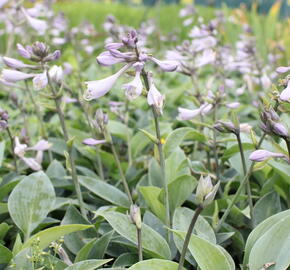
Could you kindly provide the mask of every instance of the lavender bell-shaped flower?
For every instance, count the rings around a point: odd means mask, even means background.
[[[277,73],[282,74],[287,72],[290,71],[290,66],[285,67],[287,66],[281,66],[277,68],[276,71]]]
[[[184,108],[179,107],[178,110],[179,113],[177,118],[180,120],[190,120],[199,115],[200,113],[200,109],[196,109],[192,110]]]
[[[31,27],[39,33],[39,35],[44,35],[45,31],[47,30],[48,26],[46,22],[46,21],[31,17],[26,11],[23,7],[22,11],[27,21]]]
[[[2,77],[4,81],[11,82],[15,82],[25,80],[36,76],[36,74],[29,74],[19,71],[15,70],[3,69],[2,72],[1,77]]]
[[[35,68],[35,66],[26,64],[19,60],[12,58],[8,57],[4,57],[2,58],[5,65],[9,67],[14,69],[31,68]]]
[[[117,58],[112,55],[109,51],[104,51],[106,52],[102,52],[96,59],[99,64],[103,66],[110,66],[119,63],[124,62],[124,59],[122,58]]]
[[[84,95],[84,99],[88,101],[92,100],[93,99],[97,99],[103,96],[110,91],[110,90],[118,79],[126,70],[130,68],[132,64],[127,64],[116,73],[106,78],[100,80],[94,81],[89,81],[85,82],[87,86],[87,89]]]
[[[162,61],[157,59],[153,57],[149,58],[155,63],[163,70],[167,72],[172,72],[176,70],[178,68],[179,64],[177,61],[171,60],[164,60]]]
[[[281,92],[280,96],[280,100],[284,101],[285,102],[289,102],[290,104],[290,81],[289,81],[286,88]]]
[[[106,143],[106,140],[99,140],[92,138],[87,138],[83,140],[83,144],[91,146],[95,146],[97,145]]]
[[[48,79],[46,73],[43,73],[36,75],[33,80],[33,85],[35,89],[36,90],[40,90],[44,88],[45,88],[48,83]]]
[[[140,96],[142,94],[143,86],[141,78],[141,72],[145,64],[138,62],[133,65],[134,69],[135,67],[136,73],[134,78],[130,83],[124,84],[122,88],[125,89],[125,93],[126,97],[130,100],[133,100]]]

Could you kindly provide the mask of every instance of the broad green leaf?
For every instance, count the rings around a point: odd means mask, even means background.
[[[265,195],[259,199],[255,205],[253,210],[254,224],[256,226],[264,220],[269,217],[281,211],[281,206],[280,199],[279,195],[275,192],[270,192]]]
[[[86,244],[81,248],[77,254],[77,256],[76,256],[74,261],[75,263],[81,261],[87,260],[88,258],[88,256],[90,252],[95,244],[97,240],[98,239],[92,239],[91,241]]]
[[[4,239],[5,236],[11,227],[13,227],[11,224],[10,226],[6,223],[4,222],[0,224],[0,241]]]
[[[162,179],[162,174],[160,166],[156,160],[157,159],[152,158],[149,164],[148,173],[149,184],[150,186],[154,186],[162,188],[163,184]]]
[[[1,141],[0,144],[0,167],[2,167],[3,158],[4,158],[5,145],[5,141]]]
[[[130,205],[129,201],[125,193],[113,186],[101,180],[92,178],[92,177],[83,176],[79,176],[79,181],[81,185],[82,185],[92,192],[96,195],[107,201],[119,206],[122,206],[128,208]]]
[[[250,253],[253,247],[258,240],[259,239],[269,230],[276,224],[281,220],[289,217],[290,215],[290,210],[286,210],[286,211],[281,212],[268,218],[258,225],[250,234],[247,240],[245,250],[244,261],[244,265],[247,265],[249,259]]]
[[[114,230],[112,230],[103,235],[97,240],[90,253],[88,258],[91,259],[95,258],[96,259],[103,259],[103,258],[108,247],[112,237],[114,233]]]
[[[8,202],[8,206],[9,212],[11,217],[15,223],[24,233],[27,236],[43,221],[52,208],[54,204],[55,198],[55,194],[54,189],[49,179],[44,172],[40,171],[25,177],[13,190],[9,197]]]
[[[64,178],[62,177],[66,176],[66,171],[62,164],[58,161],[57,160],[53,160],[50,164],[46,171],[47,176],[51,178]]]
[[[125,140],[127,140],[127,136],[132,134],[132,130],[122,123],[118,121],[110,120],[108,123],[108,128],[111,134]]]
[[[290,184],[290,176],[289,178],[290,172],[290,168],[289,164],[284,163],[273,160],[271,160],[267,163],[274,169],[275,172],[281,176],[284,181],[288,184]]]
[[[93,270],[111,261],[111,259],[107,259],[105,260],[89,260],[78,262],[64,269],[67,270]]]
[[[182,175],[170,183],[168,184],[169,200],[170,209],[172,213],[173,214],[176,208],[182,205],[192,193],[195,188],[197,184],[196,180],[193,176],[189,175]],[[165,192],[163,188],[160,194],[160,201],[164,201]]]
[[[142,243],[144,252],[153,257],[160,258],[171,259],[171,254],[170,249],[167,243],[163,237],[151,228],[145,224],[142,224]],[[128,216],[117,212],[103,212],[99,215],[101,215],[108,221],[115,231],[130,241],[137,245],[137,231],[135,226],[130,220]]]
[[[138,256],[137,254],[127,253],[122,253],[115,261],[113,265],[115,267],[125,267],[133,265],[139,261]]]
[[[169,156],[182,142],[183,140],[188,139],[193,141],[197,141],[202,142],[206,141],[206,136],[201,133],[198,132],[192,128],[187,127],[183,127],[175,130],[171,132],[168,136],[164,145],[164,150],[165,156]]]
[[[226,251],[221,249],[221,247],[210,242],[193,234],[192,233],[188,248],[196,261],[201,270],[235,270],[234,264],[233,260],[229,254],[225,255]],[[177,231],[173,231],[177,236],[184,240],[186,235],[186,232]]]
[[[4,197],[6,197],[9,193],[24,177],[20,176],[19,176],[5,184],[4,183],[1,187],[0,185],[0,201],[4,199]]]
[[[39,240],[39,248],[43,249],[47,247],[52,242],[57,240],[61,237],[73,232],[84,230],[94,227],[92,225],[72,224],[70,225],[64,225],[52,227],[42,231],[32,236],[22,247],[22,249],[24,249],[33,245],[36,240]]]
[[[129,268],[128,270],[177,270],[178,268],[178,264],[175,262],[170,261],[166,260],[154,259],[150,259],[152,260],[147,260],[139,262]]]
[[[161,188],[150,186],[142,186],[138,188],[140,192],[144,198],[146,202],[146,203],[154,214],[160,219],[164,222],[165,222],[165,207],[159,199],[160,194],[162,190]]]
[[[289,251],[290,247],[290,216],[286,216],[279,221],[274,225],[262,236],[258,239],[251,250],[249,258],[249,266],[251,270],[260,270],[265,264],[274,262],[276,264],[271,268],[274,270],[284,270],[288,268],[290,263]]]
[[[223,161],[227,160],[238,153],[240,153],[239,146],[240,145],[236,144],[226,149],[223,154],[222,159]],[[242,143],[243,147],[243,149],[244,151],[249,150],[251,150],[255,148],[255,146],[253,144],[249,143]]]
[[[87,239],[92,238],[96,236],[95,231],[92,229],[88,229],[90,230],[80,231],[74,232],[64,237],[64,242],[69,251],[73,253],[73,254],[77,254],[80,250],[85,244],[85,239]],[[66,213],[60,225],[79,224],[90,225],[90,224],[80,213],[77,208],[71,205],[67,208],[67,209]]]
[[[4,246],[0,244],[0,264],[4,264],[9,263],[13,256],[12,252],[7,248]]]

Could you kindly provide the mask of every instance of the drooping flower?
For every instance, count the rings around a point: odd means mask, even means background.
[[[36,76],[36,74],[28,74],[20,71],[7,69],[3,69],[2,72],[1,77],[2,77],[4,81],[11,82],[15,82],[28,79]]]
[[[157,59],[153,57],[149,58],[155,63],[163,70],[167,72],[171,72],[175,71],[178,67],[179,63],[177,61],[171,60],[166,60],[162,61]]]
[[[281,92],[280,96],[280,100],[284,101],[285,102],[289,102],[290,104],[290,81],[289,81],[286,88]]]
[[[31,68],[35,68],[35,66],[26,64],[23,62],[19,60],[12,58],[8,57],[4,57],[2,58],[5,65],[9,67],[14,69]]]
[[[199,108],[197,109],[192,110],[184,108],[179,107],[178,110],[179,113],[177,118],[181,120],[190,120],[199,115],[200,114],[200,110]]]
[[[121,75],[128,69],[130,68],[132,64],[127,64],[117,72],[114,74],[106,78],[100,80],[94,81],[89,81],[85,82],[87,86],[87,89],[84,95],[84,99],[88,101],[92,100],[93,99],[97,99],[103,96],[110,91],[110,90],[116,82]]]
[[[135,67],[136,73],[134,79],[130,82],[126,84],[124,84],[122,88],[125,89],[125,94],[128,99],[131,100],[135,99],[140,96],[142,92],[143,86],[141,78],[141,72],[144,66],[144,64],[139,62],[140,63],[135,63],[133,66]]]
[[[231,109],[235,109],[239,107],[240,105],[240,103],[238,102],[234,102],[226,104],[226,108],[227,107]]]
[[[256,162],[261,162],[273,157],[284,158],[285,156],[284,154],[280,153],[271,152],[266,150],[257,150],[250,154],[249,159]]]
[[[91,146],[93,146],[106,143],[106,140],[99,140],[92,138],[87,138],[83,140],[83,144]]]
[[[122,58],[117,58],[112,55],[109,51],[104,51],[106,52],[102,52],[96,59],[99,64],[103,66],[110,66],[119,63],[124,62],[124,59]]]
[[[149,105],[154,107],[157,112],[157,113],[161,114],[163,113],[163,109],[165,97],[165,95],[162,95],[157,89],[152,81],[152,79],[150,79],[150,86],[147,97],[147,101]]]
[[[33,79],[33,85],[35,89],[36,90],[40,90],[44,88],[45,88],[48,83],[48,79],[46,73],[44,72],[45,73],[37,74]]]
[[[47,30],[48,26],[46,21],[32,17],[32,15],[31,17],[23,7],[22,10],[22,11],[27,21],[32,28],[37,31],[39,35],[44,35],[46,30]]]
[[[285,67],[287,66],[281,66],[277,68],[276,71],[277,73],[282,74],[287,72],[290,71],[290,66]]]

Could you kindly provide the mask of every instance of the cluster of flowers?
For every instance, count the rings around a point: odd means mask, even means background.
[[[108,93],[119,77],[132,67],[135,71],[135,77],[131,82],[124,84],[122,88],[125,89],[125,94],[128,99],[131,100],[135,99],[141,95],[143,90],[143,86],[141,78],[142,72],[146,72],[144,70],[146,63],[151,62],[156,64],[164,71],[171,72],[176,70],[178,65],[176,61],[169,60],[161,61],[147,53],[145,49],[139,46],[137,30],[131,30],[126,37],[122,38],[122,41],[117,43],[110,43],[105,46],[106,50],[97,57],[97,62],[103,66],[110,66],[119,63],[125,63],[125,65],[116,73],[104,79],[95,81],[90,81],[86,82],[87,90],[84,95],[84,99],[87,100],[97,99]],[[149,86],[149,90],[147,96],[148,104],[154,106],[160,114],[162,111],[165,96],[158,91],[153,83],[152,74],[148,72]],[[127,50],[124,52],[119,49]]]

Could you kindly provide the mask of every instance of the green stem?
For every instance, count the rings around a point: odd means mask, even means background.
[[[9,127],[8,125],[6,129],[11,143],[11,150],[13,157],[14,162],[15,172],[18,173],[17,158],[16,155],[14,151],[15,145],[14,139],[11,132],[9,128]]]
[[[232,200],[228,206],[226,210],[219,221],[219,222],[215,230],[217,233],[221,228],[222,226],[229,214],[237,199],[241,193],[244,187],[244,186],[250,177],[250,176],[252,173],[254,166],[255,162],[252,162],[250,167],[248,170],[247,174],[246,174],[241,182],[239,187],[234,196]],[[266,136],[265,132],[260,139],[256,148],[257,149],[259,149]]]
[[[43,121],[43,118],[39,107],[35,100],[32,92],[28,84],[27,80],[25,80],[25,84],[26,90],[27,91],[32,104],[33,104],[37,119],[40,127],[40,131],[41,137],[47,140],[48,138],[48,136],[47,136]],[[48,153],[50,162],[53,160],[52,153],[50,149],[49,148]]]
[[[165,194],[165,205],[166,227],[171,228],[170,206],[169,203],[169,194],[166,176],[165,165],[165,160],[163,152],[163,148],[159,122],[159,116],[154,106],[151,106],[154,118],[156,136],[158,140],[158,144],[157,144],[159,156],[159,161],[163,178],[163,183]],[[147,92],[150,88],[147,73],[143,70],[142,75],[145,85]],[[168,229],[167,234],[167,240],[170,241],[170,233]]]
[[[290,140],[287,138],[285,138],[285,140],[287,147],[289,157],[290,159]]]
[[[240,133],[236,134],[236,135],[238,142],[241,158],[243,168],[244,176],[244,178],[247,174],[247,168],[244,153],[243,146],[241,140]],[[250,217],[252,221],[253,219],[253,204],[251,190],[250,186],[250,182],[248,181],[246,181],[246,188],[247,192],[248,200],[250,211]]]
[[[132,155],[131,142],[131,138],[129,126],[129,101],[128,99],[126,103],[125,114],[125,122],[127,129],[126,136],[127,134],[127,138],[128,154],[128,161],[130,167],[132,164],[132,159],[133,161]]]
[[[138,255],[139,261],[142,261],[143,260],[142,245],[142,230],[138,228],[137,227],[137,232],[138,248]]]
[[[190,240],[192,232],[199,215],[200,215],[203,209],[203,208],[200,204],[195,211],[194,215],[188,228],[185,239],[182,250],[179,262],[178,270],[182,270],[183,268],[184,263],[186,254]]]
[[[213,129],[213,148],[214,158],[216,166],[216,171],[217,181],[221,180],[220,179],[220,172],[218,156],[217,149],[217,130],[215,129]],[[214,104],[214,111],[213,118],[215,124],[217,117],[217,104]]]
[[[71,167],[71,174],[75,190],[79,204],[81,212],[81,213],[85,219],[86,217],[86,213],[85,206],[84,204],[80,186],[78,179],[75,163],[74,159],[73,158],[73,146],[69,146],[68,149],[69,158],[69,162]],[[67,143],[69,140],[69,136],[67,131],[67,127],[66,127],[64,114],[61,108],[61,101],[60,97],[58,97],[53,85],[52,84],[49,74],[47,69],[46,68],[46,73],[48,81],[48,84],[52,93],[52,95],[56,98],[54,98],[56,109],[60,122],[60,123],[62,130],[64,139]]]
[[[112,152],[116,163],[117,163],[117,167],[120,175],[121,176],[121,180],[123,184],[124,188],[129,200],[131,205],[134,204],[133,201],[131,193],[126,179],[125,175],[123,171],[119,157],[113,142],[112,139],[112,137],[109,131],[105,128],[105,136],[109,142],[111,147]]]

